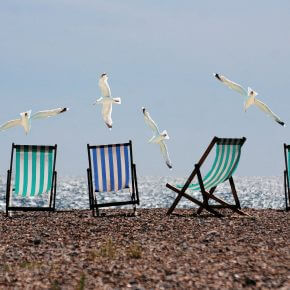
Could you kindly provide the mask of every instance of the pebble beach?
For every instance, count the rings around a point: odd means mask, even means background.
[[[290,289],[290,264],[289,213],[282,210],[266,209],[242,209],[250,216],[244,217],[237,216],[224,209],[225,218],[216,218],[204,212],[199,216],[195,216],[196,209],[177,209],[174,215],[166,216],[166,209],[137,209],[137,216],[130,216],[131,209],[105,209],[100,217],[92,217],[91,211],[85,210],[62,211],[51,213],[15,213],[11,219],[0,213],[0,289],[242,289]]]

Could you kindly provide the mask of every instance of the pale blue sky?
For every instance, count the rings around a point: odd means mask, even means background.
[[[84,175],[87,167],[86,143],[103,144],[133,140],[135,160],[139,175],[182,176],[187,175],[214,135],[225,137],[247,137],[237,175],[281,175],[284,165],[282,144],[290,141],[290,83],[289,79],[290,25],[290,5],[289,1],[190,1],[152,1],[34,0],[0,1],[0,123],[18,117],[19,113],[29,109],[34,111],[64,106],[70,107],[70,112],[52,119],[34,121],[30,135],[26,136],[20,127],[1,133],[0,170],[2,174],[8,169],[12,142],[23,144],[59,144],[57,167],[59,175]],[[258,92],[260,99],[268,104],[286,123],[286,129],[280,126],[254,107],[243,113],[243,98],[220,84],[212,76],[212,72],[219,72],[246,87],[250,86]],[[100,94],[96,80],[102,72],[107,72],[113,96],[122,98],[122,105],[113,107],[114,126],[111,133],[102,122],[100,108],[91,105]],[[146,106],[161,130],[167,129],[170,139],[167,143],[174,168],[172,172],[165,166],[158,147],[147,143],[152,134],[144,123],[141,111],[142,106]]]

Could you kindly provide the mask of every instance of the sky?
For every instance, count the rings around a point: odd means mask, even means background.
[[[26,136],[22,128],[14,128],[0,133],[0,173],[5,175],[9,166],[12,141],[18,144],[58,144],[57,169],[59,176],[72,175],[76,176],[85,175],[88,165],[86,143],[99,144],[122,143],[132,139],[134,156],[138,174],[144,176],[188,176],[213,137],[247,137],[236,174],[240,176],[278,176],[284,171],[283,143],[290,143],[290,70],[290,4],[289,0],[273,1],[230,1],[226,0],[212,1],[155,1],[151,0],[141,1],[128,0],[116,1],[70,0],[11,0],[0,2],[0,124],[18,117],[20,112],[29,110],[33,112],[60,107],[69,107],[70,111],[54,118],[33,121],[30,134]],[[212,78],[215,71],[246,87],[250,86],[259,93],[258,98],[267,104],[286,124],[285,129],[256,108],[252,107],[245,113],[243,109],[244,98]],[[101,106],[91,105],[101,95],[98,85],[99,75],[107,72],[113,97],[121,97],[122,104],[113,106],[113,128],[110,132],[102,121]],[[153,134],[145,124],[141,110],[144,105],[161,130],[166,129],[170,138],[166,141],[173,166],[172,172],[167,168],[157,145],[147,143]]]

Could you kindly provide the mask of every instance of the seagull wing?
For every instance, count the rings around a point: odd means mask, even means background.
[[[147,125],[152,129],[155,135],[159,135],[160,133],[158,127],[151,117],[148,111],[144,108],[143,107],[144,120]]]
[[[40,111],[31,116],[31,119],[39,119],[51,117],[56,115],[67,111],[69,109],[67,108],[58,108],[56,109]]]
[[[247,96],[247,91],[240,85],[232,81],[221,75],[217,74],[215,74],[215,77],[220,81],[226,85],[226,86],[235,91],[239,93],[244,96]]]
[[[3,131],[12,127],[19,126],[17,125],[22,125],[21,123],[21,119],[14,119],[16,120],[11,120],[5,123],[0,126],[0,131]]]
[[[111,97],[111,92],[110,88],[106,79],[102,78],[100,78],[99,82],[99,86],[101,90],[102,95],[105,97]]]
[[[162,142],[159,142],[160,146],[160,149],[165,161],[167,166],[168,166],[171,170],[172,166],[169,156],[166,144],[165,145],[164,141],[160,141]]]
[[[112,122],[113,124],[111,116],[112,110],[112,102],[105,102],[104,104],[103,102],[102,113],[103,119],[106,124],[109,128],[112,128]]]
[[[274,114],[266,104],[255,98],[255,105],[263,111],[278,123],[283,126],[286,124],[275,114]]]

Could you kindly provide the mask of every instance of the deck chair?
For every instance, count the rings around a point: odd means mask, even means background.
[[[97,146],[87,145],[89,165],[87,170],[88,188],[90,209],[92,210],[93,216],[99,216],[99,208],[124,205],[133,205],[134,215],[136,211],[136,205],[139,205],[139,197],[136,170],[136,166],[133,162],[132,143],[130,140],[128,143],[121,144],[99,145]],[[109,192],[115,192],[129,188],[130,194],[130,200],[105,203],[99,203],[97,199],[98,194],[104,192],[109,194]],[[131,188],[130,185],[130,179],[131,181]]]
[[[285,199],[286,211],[290,210],[290,188],[289,184],[290,176],[290,145],[284,144],[284,148],[285,166],[286,168],[284,172],[284,181]]]
[[[175,187],[167,183],[165,186],[179,194],[167,212],[168,215],[172,213],[175,208],[182,197],[186,198],[199,206],[197,213],[200,214],[204,209],[213,214],[220,217],[223,215],[214,209],[217,208],[228,208],[241,215],[247,215],[240,210],[240,203],[237,194],[232,176],[238,165],[242,146],[246,140],[246,138],[236,139],[222,138],[214,137],[210,144],[202,156],[184,185]],[[214,192],[217,186],[227,180],[229,181],[235,202],[235,204],[230,204],[222,200],[214,195]],[[216,154],[211,169],[202,177],[200,169],[209,154],[216,144]],[[203,202],[200,201],[194,198],[185,191],[188,189],[195,191],[201,191]],[[195,176],[197,176],[198,183],[194,184],[190,184]],[[210,198],[219,204],[213,205],[209,204]]]
[[[13,142],[12,147],[10,168],[7,172],[6,201],[6,213],[8,217],[10,211],[55,211],[56,180],[57,176],[55,169],[57,145],[51,146],[23,145],[15,145]],[[42,200],[48,201],[46,206],[17,206],[13,205],[13,196],[24,198],[25,200],[38,198]],[[15,173],[12,180],[13,169]]]

